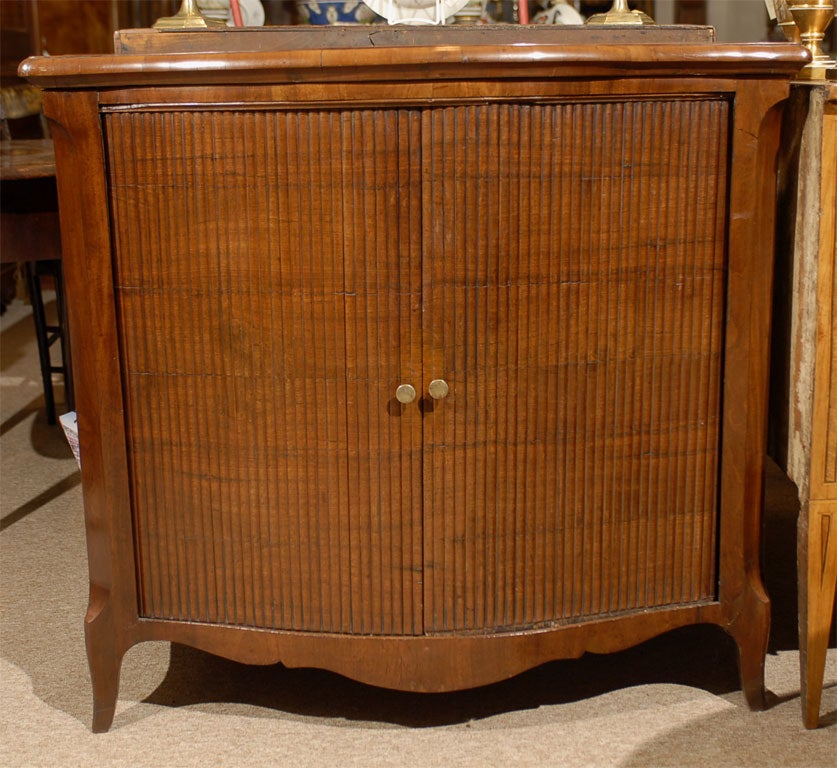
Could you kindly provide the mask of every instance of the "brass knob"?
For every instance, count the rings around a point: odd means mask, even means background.
[[[403,404],[408,404],[413,402],[416,397],[416,390],[411,384],[402,384],[397,387],[395,396],[398,401]]]
[[[449,392],[449,386],[445,380],[441,379],[434,379],[429,383],[428,391],[431,397],[436,400],[440,400],[446,397]]]

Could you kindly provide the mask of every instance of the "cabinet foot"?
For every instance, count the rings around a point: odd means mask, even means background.
[[[759,662],[749,659],[749,655],[740,651],[741,677],[741,682],[746,702],[751,710],[760,711],[767,709],[767,698],[764,677],[764,656]],[[748,657],[745,663],[745,656]]]
[[[108,731],[113,721],[115,711],[116,699],[108,703],[97,700],[94,693],[94,705],[92,723],[92,733],[103,733]]]
[[[121,664],[126,649],[117,644],[117,635],[111,613],[106,608],[92,619],[88,616],[85,626],[87,653],[93,693],[93,710],[92,729],[94,733],[106,732],[110,727],[114,717],[117,700]]]
[[[729,631],[737,643],[739,655],[739,665],[741,685],[748,706],[753,710],[764,710],[767,706],[767,695],[765,687],[765,660],[769,636],[770,622],[770,606],[769,601],[763,591],[756,590],[749,600],[747,608],[732,625]]]

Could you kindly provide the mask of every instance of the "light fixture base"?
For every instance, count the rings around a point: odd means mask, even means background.
[[[630,10],[628,4],[627,0],[614,0],[613,4],[609,11],[591,16],[585,23],[592,25],[651,25],[655,24],[654,20],[647,14],[638,10]]]
[[[183,0],[181,7],[174,16],[158,18],[152,27],[164,31],[169,30],[179,30],[202,29],[226,27],[226,23],[222,20],[204,17],[195,0]]]

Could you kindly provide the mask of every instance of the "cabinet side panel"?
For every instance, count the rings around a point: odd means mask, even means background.
[[[420,473],[417,416],[388,407],[398,381],[419,367],[414,315],[418,310],[418,278],[409,272],[409,250],[418,240],[411,214],[418,184],[408,146],[417,115],[383,110],[379,112],[259,112],[143,111],[106,114],[118,308],[142,616],[296,630],[356,633],[414,634],[421,629],[420,574]],[[405,151],[391,153],[384,134]]]
[[[714,599],[725,272],[725,218],[729,107],[722,99],[622,103],[453,107],[429,111],[425,118],[425,230],[424,314],[426,378],[446,378],[452,391],[425,416],[426,622],[429,631],[518,627]]]

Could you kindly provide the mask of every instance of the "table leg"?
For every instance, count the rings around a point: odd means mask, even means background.
[[[800,651],[802,706],[805,727],[811,729],[818,726],[826,656],[832,621],[837,580],[837,504],[833,501],[813,501],[808,504],[808,510],[802,509],[800,529],[799,565]]]

